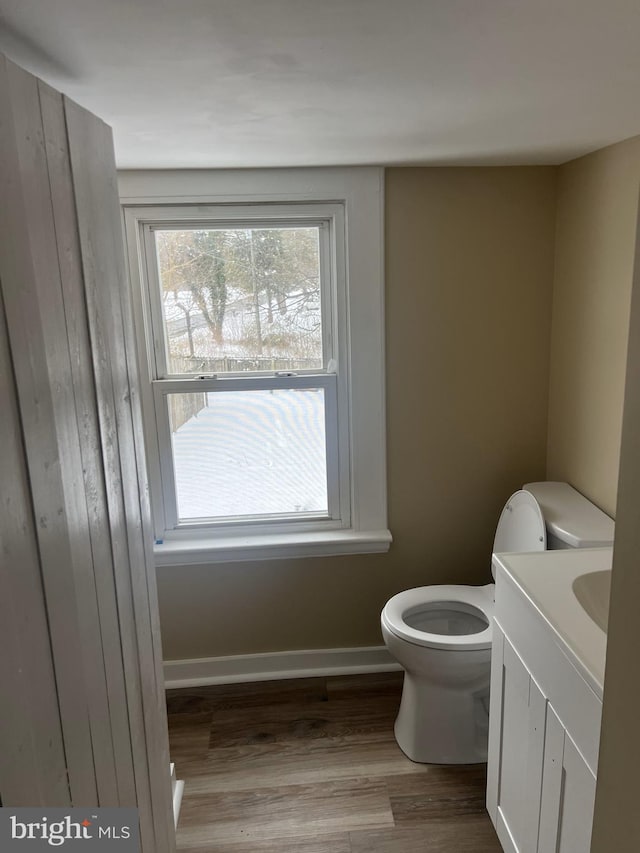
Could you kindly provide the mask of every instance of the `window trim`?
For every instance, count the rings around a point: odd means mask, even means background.
[[[154,547],[157,565],[177,565],[349,553],[375,553],[388,550],[392,535],[387,530],[384,403],[383,247],[382,215],[383,195],[383,170],[364,166],[351,169],[320,169],[121,172],[119,179],[138,339],[145,418],[148,427],[151,390],[147,360],[153,355],[140,331],[143,314],[140,260],[138,249],[140,222],[153,219],[153,209],[194,205],[192,219],[201,219],[197,207],[222,204],[243,205],[258,203],[289,204],[318,209],[322,204],[341,205],[345,216],[343,256],[346,279],[343,287],[337,287],[332,310],[345,321],[346,328],[339,338],[339,363],[347,378],[338,392],[338,404],[349,418],[341,417],[341,428],[348,428],[349,482],[346,496],[351,512],[346,526],[314,521],[310,527],[300,520],[268,533],[263,525],[247,522],[236,535],[203,536],[203,530],[173,531],[170,537],[156,534],[163,541]],[[148,456],[160,453],[157,437],[147,430]],[[150,471],[151,495],[159,485],[157,472]]]
[[[339,368],[347,361],[347,317],[339,313],[336,303],[338,294],[344,290],[344,273],[337,259],[344,257],[344,208],[340,204],[288,205],[259,203],[250,205],[188,205],[147,207],[143,217],[136,217],[135,236],[145,274],[141,281],[141,309],[138,333],[146,338],[148,358],[141,373],[152,389],[152,401],[144,388],[143,401],[147,438],[158,448],[157,454],[149,456],[148,467],[154,474],[150,495],[153,513],[156,540],[166,541],[178,537],[185,540],[197,530],[207,531],[214,537],[230,536],[235,531],[269,528],[273,534],[299,529],[348,528],[350,523],[349,409],[348,370]],[[266,371],[219,374],[216,378],[199,380],[194,374],[170,374],[167,363],[167,347],[154,233],[172,225],[180,228],[216,225],[223,227],[277,227],[285,222],[297,225],[326,226],[320,241],[321,270],[325,273],[321,288],[323,312],[323,367],[298,372],[300,376],[283,378]],[[326,517],[313,519],[302,516],[281,520],[275,517],[235,519],[217,518],[204,522],[181,521],[178,517],[175,472],[168,413],[164,397],[171,392],[230,391],[234,389],[267,390],[279,387],[322,387],[332,395],[325,395],[326,472],[329,503]]]

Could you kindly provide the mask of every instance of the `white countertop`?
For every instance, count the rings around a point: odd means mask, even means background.
[[[493,559],[497,581],[502,573],[507,581],[515,584],[551,628],[565,654],[601,699],[603,691],[607,636],[595,623],[585,611],[573,592],[572,583],[581,574],[611,569],[612,559],[612,547],[604,548],[555,550],[542,552],[511,554],[494,554]]]

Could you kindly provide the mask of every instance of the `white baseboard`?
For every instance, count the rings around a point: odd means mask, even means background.
[[[321,676],[384,672],[401,669],[384,646],[277,652],[223,657],[165,661],[163,666],[166,689],[220,684]]]

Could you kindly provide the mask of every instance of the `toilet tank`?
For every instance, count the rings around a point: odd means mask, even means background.
[[[566,482],[535,482],[526,484],[522,487],[531,493],[539,503],[544,518],[547,531],[547,549],[555,549],[601,547],[612,545],[614,537],[614,521]]]

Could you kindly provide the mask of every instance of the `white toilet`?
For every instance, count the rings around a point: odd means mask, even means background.
[[[397,742],[407,756],[415,762],[442,764],[486,762],[487,754],[490,668],[494,583],[483,586],[435,585],[406,590],[394,596],[388,601],[381,614],[382,633],[389,651],[405,670],[402,699],[394,730]],[[521,552],[563,548],[600,547],[613,544],[614,522],[566,482],[528,483],[508,499],[500,517],[494,542],[494,553]]]

